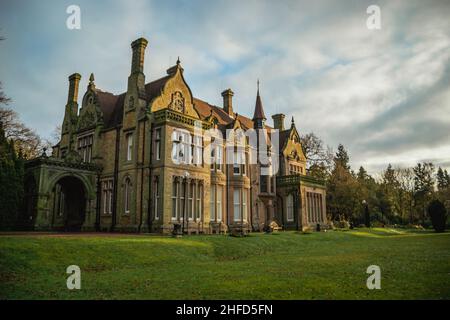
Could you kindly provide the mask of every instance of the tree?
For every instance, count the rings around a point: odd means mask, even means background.
[[[434,186],[435,182],[433,176],[434,178],[434,165],[431,163],[419,163],[413,168],[414,174],[414,187],[415,195],[414,193],[415,205],[416,209],[421,211],[422,213],[420,214],[422,222],[425,222],[425,217],[426,205],[431,199],[433,195],[434,191]]]
[[[2,84],[0,81],[0,104],[4,104],[6,105],[11,101],[10,98],[7,97],[2,90]]]
[[[343,145],[339,145],[338,150],[334,158],[334,167],[330,175],[327,185],[327,200],[328,208],[333,220],[340,218],[342,219],[353,220],[360,215],[362,202],[359,185],[357,180],[350,170],[348,154]]]
[[[334,160],[335,164],[339,165],[346,170],[350,171],[349,161],[349,157],[348,152],[347,152],[342,144],[339,144],[338,146],[338,150],[334,158]]]
[[[333,166],[333,155],[332,151],[330,147],[325,147],[323,141],[312,132],[301,136],[301,142],[304,154],[307,159],[308,163],[308,168],[309,174],[318,178],[322,179],[326,179]]]
[[[409,220],[409,223],[413,223],[414,217],[414,212],[413,208],[414,204],[414,195],[415,191],[414,184],[414,171],[410,168],[398,168],[396,174],[399,184],[399,194],[400,210],[402,217],[403,221]]]
[[[440,167],[439,167],[436,175],[437,185],[438,191],[443,191],[449,188],[450,188],[450,178],[448,173],[447,170],[444,170]]]
[[[434,200],[429,204],[428,209],[428,213],[431,219],[432,225],[436,232],[441,232],[445,231],[446,218],[446,209],[443,203],[438,200]]]
[[[43,148],[47,146],[45,142],[41,139],[39,135],[35,133],[32,129],[28,128],[25,124],[21,122],[17,113],[13,110],[9,108],[0,107],[0,120],[3,124],[3,129],[7,140],[13,139],[16,151],[17,152],[21,151],[25,159],[30,159],[36,157],[42,154]]]
[[[7,140],[0,120],[0,229],[11,229],[15,227],[23,199],[23,176],[24,172],[23,165],[23,161],[21,158],[21,153],[17,158],[14,146],[14,142],[11,140]]]

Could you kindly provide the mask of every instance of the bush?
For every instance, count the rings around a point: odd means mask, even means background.
[[[342,221],[334,221],[333,224],[335,228],[344,229],[348,229],[350,228],[350,224],[349,222],[345,220],[340,220]]]
[[[429,204],[428,209],[428,214],[431,220],[432,225],[436,232],[443,232],[445,229],[447,214],[446,209],[444,205],[441,201],[437,200],[434,200]]]
[[[373,221],[372,223],[372,227],[377,228],[383,228],[385,227],[385,223],[381,221],[380,221],[376,220],[378,221]]]

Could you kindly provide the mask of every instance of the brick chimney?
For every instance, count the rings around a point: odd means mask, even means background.
[[[281,131],[285,130],[284,121],[285,115],[280,113],[280,114],[271,115],[274,122],[274,128],[279,130]]]
[[[67,102],[68,104],[73,103],[77,103],[78,97],[79,84],[81,77],[81,75],[77,73],[74,73],[68,77],[69,81],[69,85],[68,100]]]
[[[234,115],[232,102],[232,98],[234,94],[234,92],[230,89],[225,89],[221,94],[223,98],[223,108],[226,113],[230,116],[233,117]]]
[[[132,59],[131,74],[139,73],[143,73],[144,67],[144,60],[145,50],[147,46],[148,42],[145,38],[140,38],[134,41],[133,41],[131,45],[133,53],[132,54]]]

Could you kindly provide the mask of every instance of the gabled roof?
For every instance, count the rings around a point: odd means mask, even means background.
[[[101,110],[103,114],[105,128],[112,128],[122,124],[123,109],[126,92],[116,95],[96,88],[95,90]],[[194,106],[202,121],[211,116],[214,117],[218,120],[218,125],[220,129],[224,129],[230,124],[237,120],[240,122],[243,129],[252,129],[254,126],[254,122],[249,118],[235,113],[233,117],[229,115],[220,107],[208,103],[200,99],[193,97]],[[171,78],[171,74],[170,74],[150,82],[145,85],[145,89],[146,101],[149,103],[155,98],[160,95],[167,81]],[[255,111],[255,116],[265,118],[258,89]],[[270,131],[271,127],[266,125],[265,128]]]
[[[103,91],[99,89],[95,89],[101,110],[103,114],[104,119],[105,128],[109,128],[114,127],[122,123],[123,108],[126,92],[119,95],[115,95],[109,92]],[[171,76],[169,75],[166,76],[146,84],[145,87],[146,101],[149,102],[151,101],[160,94],[164,86]]]
[[[236,113],[234,118],[229,115],[220,107],[213,105],[209,104],[209,103],[194,97],[194,106],[199,114],[202,120],[204,120],[210,116],[216,117],[218,121],[219,128],[223,129],[231,123],[233,123],[236,119],[240,122],[243,129],[253,129],[253,121],[249,118]],[[264,126],[270,131],[271,127],[269,126]]]

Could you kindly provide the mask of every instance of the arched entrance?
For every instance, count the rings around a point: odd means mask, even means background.
[[[86,191],[82,181],[75,177],[69,175],[58,180],[54,187],[55,197],[53,215],[54,220],[62,220],[62,226],[65,231],[81,231],[81,228],[85,220],[86,210]]]

